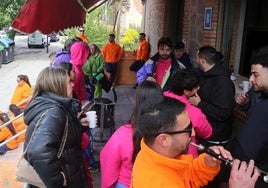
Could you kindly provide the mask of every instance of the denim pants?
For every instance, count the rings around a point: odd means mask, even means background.
[[[110,73],[110,78],[109,78],[111,82],[114,82],[117,69],[117,63],[107,63],[106,61],[105,67],[107,72]]]
[[[8,151],[10,150],[6,145],[6,144],[0,147],[0,155],[4,154]]]

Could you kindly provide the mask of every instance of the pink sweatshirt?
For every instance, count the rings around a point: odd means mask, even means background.
[[[129,124],[119,127],[105,145],[100,154],[101,170],[101,188],[114,188],[117,182],[126,186],[126,187],[130,187],[131,175],[133,166],[132,162],[133,144],[132,138],[133,132],[132,125]]]
[[[179,101],[184,103],[186,105],[186,109],[188,113],[193,126],[195,132],[198,137],[205,139],[210,137],[212,133],[212,128],[210,124],[207,120],[205,115],[204,115],[200,109],[190,103],[188,99],[184,96],[180,96],[168,91],[164,93],[165,96],[179,100]],[[189,148],[188,153],[193,155],[195,157],[199,156],[198,155],[197,149],[195,146],[189,145]],[[194,137],[192,137],[192,142],[195,142],[196,144],[196,138]]]
[[[77,42],[72,45],[70,50],[71,52],[71,62],[73,65],[75,72],[75,76],[74,85],[73,89],[75,94],[77,98],[81,102],[88,99],[86,95],[86,88],[85,84],[84,75],[82,68],[83,66],[86,62],[88,58],[91,54],[88,44],[81,42]]]

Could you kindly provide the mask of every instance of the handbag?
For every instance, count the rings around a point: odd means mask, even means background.
[[[24,155],[26,154],[27,150],[35,132],[40,125],[40,123],[49,110],[57,108],[55,107],[56,108],[51,108],[46,110],[41,116],[36,125],[31,136],[27,146],[26,147],[25,151],[23,152],[22,156],[19,161],[17,167],[16,177],[17,181],[27,183],[41,188],[45,188],[46,187],[44,183],[39,176],[31,164],[25,159]],[[61,156],[63,152],[67,137],[68,129],[68,117],[66,114],[66,122],[62,139],[57,155],[58,160]]]

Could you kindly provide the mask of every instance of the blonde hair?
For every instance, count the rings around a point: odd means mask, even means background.
[[[38,96],[39,96],[44,92],[49,92],[60,95],[60,96],[67,97],[67,84],[66,80],[67,80],[69,76],[66,70],[58,68],[48,67],[44,69],[39,73],[35,87],[33,95],[33,99]]]

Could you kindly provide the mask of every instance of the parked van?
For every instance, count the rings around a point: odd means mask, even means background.
[[[28,39],[28,48],[37,47],[41,47],[43,48],[47,46],[47,44],[50,45],[50,37],[41,33],[42,32],[36,31],[33,33],[29,34]]]

